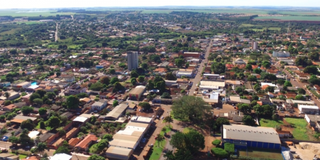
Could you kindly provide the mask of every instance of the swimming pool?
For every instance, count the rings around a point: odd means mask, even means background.
[[[32,81],[31,86],[36,85],[37,85],[37,82],[33,82]]]

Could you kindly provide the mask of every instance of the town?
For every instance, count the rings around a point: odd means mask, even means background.
[[[320,97],[319,23],[258,20],[261,15],[237,13],[211,13],[175,11],[168,13],[146,13],[135,11],[106,11],[72,10],[65,9],[58,12],[51,16],[23,17],[0,16],[0,136],[0,159],[11,160],[101,160],[110,159],[125,160],[134,159],[167,160],[218,159],[283,159],[287,160],[298,159],[307,160],[320,158],[320,121],[319,117]],[[75,14],[68,15],[69,11]]]

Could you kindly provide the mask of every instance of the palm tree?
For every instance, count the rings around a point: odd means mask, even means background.
[[[169,123],[169,126],[171,122],[172,124],[173,120],[172,116],[168,115],[170,116],[166,116],[164,119],[165,122],[168,123]]]

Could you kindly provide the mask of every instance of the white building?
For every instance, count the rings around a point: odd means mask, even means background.
[[[138,67],[138,52],[134,51],[132,52],[127,52],[127,57],[128,69],[130,70],[137,69]]]
[[[319,107],[314,105],[298,105],[298,110],[299,108],[300,113],[307,113],[312,114],[319,113]]]
[[[285,51],[281,52],[279,52],[273,51],[273,55],[272,53],[273,57],[290,57],[290,53]]]
[[[258,49],[258,45],[257,42],[253,41],[255,42],[252,42],[252,48],[253,50],[257,50]]]

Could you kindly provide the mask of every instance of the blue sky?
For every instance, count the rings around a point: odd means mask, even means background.
[[[1,3],[0,8],[50,8],[73,7],[113,7],[117,6],[124,7],[150,6],[284,6],[307,7],[320,7],[320,0],[0,0],[2,1],[6,1]]]

